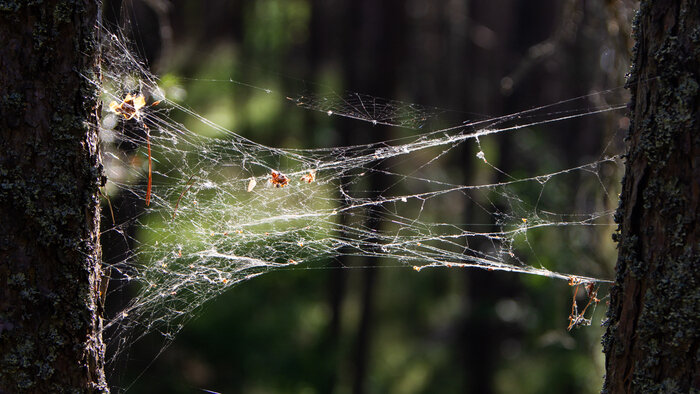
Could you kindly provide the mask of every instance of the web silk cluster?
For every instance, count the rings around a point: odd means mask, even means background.
[[[240,283],[271,270],[319,268],[338,256],[355,256],[370,259],[392,267],[415,269],[463,267],[537,275],[585,284],[605,281],[573,273],[562,273],[520,257],[514,243],[528,245],[528,232],[536,229],[610,225],[610,210],[596,207],[590,212],[557,213],[544,210],[540,202],[556,179],[574,175],[597,186],[603,198],[610,198],[601,181],[601,169],[619,167],[617,156],[601,157],[575,167],[515,178],[490,163],[481,143],[490,136],[620,109],[609,105],[576,111],[556,112],[545,106],[505,117],[462,123],[453,127],[430,130],[426,122],[440,114],[440,110],[354,93],[312,93],[291,97],[279,95],[280,100],[301,108],[354,119],[369,128],[377,124],[412,129],[410,137],[364,145],[315,149],[288,149],[264,146],[221,127],[170,98],[161,90],[158,78],[148,72],[120,36],[104,32],[102,79],[94,81],[102,93],[102,154],[108,180],[102,194],[127,198],[142,206],[132,218],[102,230],[117,233],[134,248],[110,269],[117,282],[110,285],[110,291],[127,285],[137,290],[125,308],[107,319],[115,357],[146,333],[158,331],[169,341],[204,303]],[[458,147],[473,155],[475,164],[496,175],[496,183],[464,184],[442,171],[440,160]],[[468,200],[489,222],[462,223],[450,207],[462,205]],[[172,120],[177,111],[190,118],[189,128]],[[372,176],[382,176],[385,186],[377,191],[368,180]],[[215,129],[222,137],[204,137],[196,128]],[[535,199],[526,198],[519,190],[535,190]],[[127,228],[136,227],[135,235],[129,235]],[[109,209],[102,209],[110,224]],[[150,176],[152,185],[147,192],[146,183]]]

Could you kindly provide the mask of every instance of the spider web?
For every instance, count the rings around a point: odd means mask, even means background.
[[[324,268],[338,256],[356,256],[382,263],[386,267],[420,270],[428,268],[476,268],[548,277],[582,284],[608,282],[580,271],[568,272],[520,257],[521,247],[532,249],[527,236],[535,231],[601,227],[609,231],[616,194],[606,190],[605,174],[619,175],[619,157],[609,152],[586,163],[542,174],[515,177],[493,165],[481,142],[507,133],[623,109],[624,105],[581,106],[591,97],[579,97],[501,117],[483,119],[435,129],[429,125],[446,111],[352,92],[309,92],[293,97],[236,81],[204,81],[248,86],[307,110],[354,119],[369,127],[380,125],[414,130],[405,137],[370,144],[313,149],[289,149],[262,145],[220,126],[166,95],[159,81],[130,50],[124,38],[105,31],[102,80],[93,82],[102,90],[103,112],[100,126],[103,160],[108,181],[103,194],[146,205],[149,154],[146,143],[152,146],[152,189],[149,205],[125,221],[102,230],[106,234],[115,234],[131,246],[121,260],[110,265],[113,278],[110,293],[127,287],[133,291],[125,307],[107,317],[106,328],[110,363],[146,334],[160,332],[167,345],[206,302],[242,282],[272,270]],[[497,181],[463,185],[439,166],[457,147],[471,154],[476,167]],[[584,211],[559,212],[549,209],[550,194],[556,196],[573,178],[595,201]],[[145,96],[147,105],[130,121],[109,109],[112,102],[121,103],[128,94]],[[473,223],[456,222],[453,207],[461,206],[470,201],[488,221]],[[284,186],[272,178],[273,171],[288,179]],[[174,120],[176,115],[188,118],[188,127]],[[602,96],[610,92],[598,92],[591,96]],[[102,209],[109,222],[110,211]]]

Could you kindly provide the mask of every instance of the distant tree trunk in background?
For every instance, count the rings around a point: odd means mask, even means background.
[[[603,345],[606,356],[606,376],[603,393],[686,393],[700,389],[700,118],[700,4],[696,1],[642,1],[636,25],[636,44],[629,84],[632,94],[632,110],[627,164],[619,208],[615,218],[620,230],[615,236],[619,244],[616,281],[612,291]]]
[[[341,374],[340,368],[342,355],[340,346],[343,333],[342,324],[343,303],[346,295],[348,273],[341,267],[349,265],[345,256],[341,256],[328,262],[329,266],[335,269],[329,269],[327,281],[328,307],[330,311],[330,318],[326,329],[319,343],[317,354],[325,355],[325,362],[317,367],[319,380],[316,389],[319,393],[333,392],[337,391],[338,378]],[[336,41],[345,38],[334,30],[342,28],[337,22],[337,13],[341,11],[331,3],[321,0],[311,0],[311,14],[308,51],[308,73],[304,79],[312,80],[324,71],[324,56],[333,59],[338,59],[341,55]],[[314,124],[309,112],[305,112],[305,117],[307,134],[305,138],[309,141],[314,141],[318,125]],[[348,224],[349,218],[347,214],[343,214],[340,218],[341,228]],[[341,131],[339,137],[343,139],[343,146],[350,144],[344,142],[350,139],[350,135]],[[345,181],[342,188],[350,187]],[[341,198],[339,192],[337,198]]]
[[[396,86],[395,74],[402,54],[405,13],[395,11],[401,10],[402,2],[394,0],[379,2],[371,0],[348,2],[350,11],[346,17],[344,65],[345,83],[362,92],[367,91],[382,97],[393,97]],[[371,372],[374,365],[373,350],[375,346],[373,340],[376,335],[375,330],[380,317],[376,312],[378,273],[376,269],[370,268],[363,271],[360,298],[360,313],[355,344],[354,365],[353,393],[358,394],[374,391],[371,384]],[[388,128],[380,125],[367,132],[352,131],[355,140],[346,145],[378,142],[390,140]],[[368,176],[369,187],[373,194],[372,198],[379,198],[380,193],[388,187],[386,179],[373,170]],[[365,226],[373,231],[381,232],[381,216],[380,209],[376,207],[369,207]],[[375,266],[378,262],[369,258],[360,263],[367,266]],[[379,242],[377,238],[369,242]],[[379,164],[377,168],[381,169],[383,164]]]
[[[104,348],[101,336],[100,284],[101,280],[98,191],[102,173],[98,152],[97,123],[97,88],[80,74],[93,78],[98,74],[96,29],[99,1],[65,1],[53,0],[31,5],[26,2],[2,2],[0,9],[0,145],[0,393],[33,392],[108,392],[104,376]]]
[[[490,272],[476,269],[462,272],[465,290],[464,309],[457,345],[462,366],[462,393],[489,394],[496,392],[496,373],[499,365],[502,361],[498,348],[507,338],[507,326],[497,317],[494,306],[499,300],[511,295],[518,285],[513,283],[513,275]],[[512,38],[512,26],[517,20],[517,9],[506,1],[497,0],[488,3],[473,1],[468,2],[469,26],[466,33],[480,29],[487,29],[499,38],[490,43],[479,42],[470,36],[470,45],[466,47],[467,57],[467,63],[469,68],[464,85],[469,92],[466,107],[478,113],[502,114],[505,99],[496,88],[507,67],[504,56]],[[464,185],[478,184],[478,177],[483,176],[474,165],[474,147],[470,144],[463,144],[461,157],[457,157],[457,167],[462,169]],[[473,196],[465,199],[463,223],[488,223],[492,218],[478,208],[488,196]],[[488,240],[475,237],[466,239],[469,247],[478,250],[489,250]],[[542,7],[540,3],[529,5],[534,8]],[[502,168],[507,163],[497,163]],[[498,182],[493,177],[488,182]],[[507,144],[499,145],[500,150]],[[520,33],[529,34],[529,30]]]

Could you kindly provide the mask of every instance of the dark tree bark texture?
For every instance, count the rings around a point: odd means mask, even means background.
[[[619,250],[616,281],[612,290],[603,346],[606,357],[606,376],[603,393],[684,393],[700,391],[700,161],[700,120],[698,108],[700,104],[700,4],[696,1],[642,1],[635,23],[636,45],[633,56],[633,65],[628,84],[632,92],[629,149],[620,205],[615,218],[619,226],[616,238]]]
[[[83,76],[94,78],[97,74],[96,22],[100,3],[96,0],[48,1],[0,1],[0,389],[0,393],[33,392],[108,392],[104,377],[104,348],[101,336],[101,316],[100,285],[101,277],[98,194],[102,173],[98,152],[97,127],[97,88]]]

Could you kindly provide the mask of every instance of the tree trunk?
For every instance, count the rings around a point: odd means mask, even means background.
[[[636,22],[634,61],[628,84],[632,92],[629,149],[620,205],[615,218],[620,227],[614,237],[619,243],[616,282],[612,289],[603,346],[606,357],[606,376],[603,393],[685,393],[700,390],[700,121],[699,113],[700,35],[700,4],[696,1],[650,1],[642,1]]]
[[[96,28],[99,0],[67,1],[54,0],[39,2],[2,1],[0,7],[0,144],[0,393],[29,392],[108,392],[104,376],[104,348],[101,336],[102,308],[100,296],[101,271],[99,237],[99,206],[98,194],[102,173],[98,150],[97,127],[97,87],[85,78],[98,79]]]

